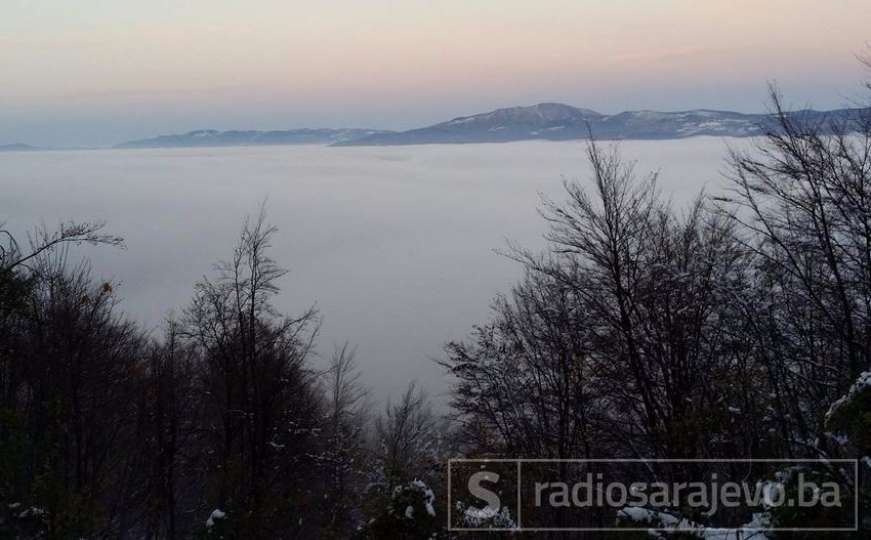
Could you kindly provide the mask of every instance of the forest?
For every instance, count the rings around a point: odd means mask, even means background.
[[[102,223],[66,223],[56,228],[39,228],[23,239],[3,230],[0,248],[0,538],[338,538],[467,538],[481,533],[455,531],[448,517],[448,460],[461,458],[624,459],[705,459],[691,466],[648,472],[684,480],[709,476],[716,460],[813,459],[807,474],[843,486],[850,503],[835,509],[799,511],[780,509],[735,518],[784,530],[853,522],[858,508],[858,530],[845,532],[762,532],[710,537],[703,528],[722,525],[704,510],[679,506],[645,513],[645,526],[666,531],[607,533],[631,538],[868,538],[871,518],[871,109],[858,109],[854,118],[811,120],[786,110],[773,90],[771,105],[778,121],[749,149],[732,151],[728,158],[729,190],[715,195],[701,193],[689,207],[674,207],[658,189],[656,175],[638,171],[612,143],[591,141],[587,146],[589,173],[577,181],[565,181],[563,199],[540,201],[548,248],[539,252],[511,244],[502,253],[523,267],[524,279],[493,301],[491,317],[471,330],[470,337],[446,344],[440,363],[451,386],[450,409],[438,412],[415,384],[386,404],[374,404],[359,377],[366,360],[355,357],[353,344],[336,347],[323,370],[312,362],[321,314],[305,305],[294,313],[279,313],[273,303],[288,272],[269,253],[277,234],[264,209],[244,221],[236,244],[194,288],[184,311],[167,320],[159,336],[128,320],[115,284],[97,279],[88,262],[77,262],[81,244],[111,249],[124,243]],[[462,496],[450,502],[453,513],[479,527],[511,528],[517,525],[510,513],[463,512],[477,501]],[[756,482],[794,476],[774,463],[763,461],[729,472]],[[638,512],[598,512],[593,519],[602,526],[631,528]],[[836,459],[858,459],[859,475],[845,474]],[[604,534],[577,532],[575,538],[600,538]],[[545,523],[566,524],[557,511]]]

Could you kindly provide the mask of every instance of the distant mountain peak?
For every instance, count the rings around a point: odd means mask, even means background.
[[[609,115],[560,103],[545,102],[533,105],[503,108],[484,113],[460,117],[426,127],[400,132],[381,134],[343,142],[337,145],[391,145],[502,142],[526,140],[575,140],[588,138],[590,133],[598,139],[676,139],[702,135],[726,137],[744,137],[760,135],[774,123],[770,114],[748,114],[707,109],[667,112],[649,110],[629,111]],[[871,114],[871,109],[842,109],[828,112],[798,111],[791,113],[813,121],[825,118],[846,119],[854,117],[861,113]]]
[[[573,116],[580,114],[586,117],[589,116],[597,117],[604,116],[600,113],[590,109],[580,108],[565,104],[556,102],[542,102],[531,107],[535,109],[541,114],[547,115],[551,114],[564,115],[568,116],[569,115]]]
[[[485,113],[468,116],[458,117],[446,122],[432,126],[483,125],[493,128],[508,124],[525,124],[532,127],[544,128],[563,123],[582,123],[587,119],[602,117],[600,113],[587,109],[582,109],[559,103],[546,102],[530,106],[520,106],[498,109]]]

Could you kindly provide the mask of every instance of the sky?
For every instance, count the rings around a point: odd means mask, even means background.
[[[131,0],[0,0],[0,145],[16,142],[52,146],[102,146],[136,138],[200,129],[288,129],[302,127],[364,127],[404,129],[506,106],[558,101],[607,113],[639,109],[672,110],[712,108],[754,112],[764,110],[767,83],[776,81],[792,106],[823,109],[852,104],[869,73],[856,58],[869,51],[871,4],[868,0],[519,0],[246,0],[135,1]]]

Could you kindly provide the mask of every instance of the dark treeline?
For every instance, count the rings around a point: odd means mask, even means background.
[[[267,254],[274,231],[262,214],[246,223],[229,260],[216,265],[214,276],[198,283],[183,315],[166,323],[162,336],[152,337],[121,316],[112,283],[95,281],[87,265],[70,265],[65,247],[73,243],[120,245],[121,239],[103,235],[99,224],[69,224],[54,232],[38,231],[24,248],[10,235],[0,251],[0,421],[0,538],[341,538],[370,534],[359,526],[384,510],[394,488],[425,477],[434,462],[437,424],[424,396],[413,387],[373,423],[352,350],[347,346],[336,349],[326,370],[315,371],[310,357],[320,318],[312,308],[292,317],[279,314],[270,303],[285,272]]]
[[[655,176],[640,177],[616,152],[592,143],[588,148],[592,183],[565,183],[566,201],[545,201],[541,213],[549,225],[549,249],[543,255],[514,247],[508,254],[526,267],[526,276],[510,294],[496,300],[491,321],[475,329],[473,340],[451,344],[444,364],[455,378],[456,436],[467,455],[557,458],[859,458],[866,478],[871,465],[868,435],[871,431],[871,261],[871,115],[847,123],[808,124],[784,112],[779,96],[771,93],[780,124],[749,151],[732,151],[729,160],[732,184],[727,196],[700,197],[686,209],[675,210],[657,193]],[[808,512],[775,512],[765,518],[780,528],[812,527],[820,516]],[[818,474],[853,490],[853,477],[834,465]],[[782,471],[762,465],[735,472],[760,481]],[[694,470],[671,471],[680,481],[702,477],[714,467],[699,463]],[[702,512],[673,507],[671,514],[705,524]],[[869,500],[859,503],[865,527],[871,527]],[[853,506],[840,510],[852,527]],[[603,517],[613,525],[615,514]],[[806,538],[824,537],[816,531]]]
[[[449,344],[442,361],[453,387],[450,415],[436,415],[415,385],[380,410],[371,408],[351,347],[338,346],[322,371],[313,360],[320,315],[311,308],[288,316],[272,306],[285,270],[268,256],[273,229],[263,213],[246,222],[229,258],[195,286],[188,306],[155,337],[122,316],[113,284],[95,279],[87,265],[69,263],[67,247],[81,243],[116,245],[122,240],[103,234],[101,224],[72,224],[35,233],[24,246],[5,231],[0,261],[0,538],[447,538],[446,462],[450,458],[858,458],[866,479],[871,462],[871,172],[871,117],[811,124],[784,112],[776,95],[773,102],[781,123],[752,149],[730,154],[731,190],[725,196],[701,196],[687,208],[672,208],[657,191],[655,176],[641,176],[611,148],[589,144],[590,182],[565,182],[565,200],[544,202],[541,213],[549,228],[543,254],[513,247],[507,254],[525,267],[525,276],[510,293],[495,300],[491,320],[477,327],[467,340]],[[813,526],[821,515],[772,511],[764,519],[780,528]],[[701,525],[712,524],[702,510],[674,507],[652,517],[677,516]],[[785,471],[762,465],[730,472],[761,481]],[[832,465],[814,472],[855,491],[852,477]],[[476,524],[512,526],[514,516],[478,514]],[[692,469],[669,472],[682,480],[704,477],[713,465],[700,464]],[[612,512],[595,516],[603,527],[627,524],[629,515]],[[859,501],[866,530],[834,537],[867,536],[869,501]]]

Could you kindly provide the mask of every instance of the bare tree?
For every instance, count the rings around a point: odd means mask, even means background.
[[[426,395],[412,382],[408,386],[398,403],[388,402],[383,415],[376,420],[375,429],[375,458],[378,478],[388,493],[397,485],[428,476],[434,464],[437,428],[437,419],[432,411]]]
[[[60,224],[56,230],[52,231],[43,226],[36,229],[27,235],[29,249],[25,250],[11,232],[6,228],[4,223],[0,223],[0,237],[4,238],[5,242],[0,243],[0,271],[8,272],[20,267],[27,267],[28,263],[39,257],[64,245],[90,244],[95,245],[109,245],[119,247],[123,246],[123,238],[103,233],[105,222],[69,222]]]
[[[780,413],[782,432],[789,433],[792,444],[800,446],[824,433],[822,411],[843,392],[871,362],[871,219],[867,210],[871,204],[871,113],[857,109],[852,116],[815,118],[786,111],[778,93],[772,89],[771,100],[776,121],[752,151],[733,151],[730,160],[735,195],[720,200],[720,209],[742,227],[744,248],[755,256],[761,286],[756,297],[771,306],[766,318],[754,313],[754,335],[761,349],[772,350],[766,363]]]
[[[33,280],[27,296],[27,309],[13,322],[16,341],[11,409],[27,438],[27,451],[17,463],[18,481],[13,483],[13,496],[41,510],[43,531],[50,536],[97,534],[123,534],[128,524],[137,519],[138,505],[131,508],[124,504],[134,500],[138,477],[127,483],[135,469],[136,455],[129,452],[135,443],[136,403],[128,397],[134,395],[148,341],[135,325],[124,319],[117,309],[117,300],[110,282],[95,283],[86,264],[70,267],[62,250],[52,253],[45,251],[29,260],[28,267],[38,279]]]
[[[325,383],[326,409],[325,413],[327,422],[324,432],[325,447],[323,458],[327,476],[328,514],[328,530],[324,533],[340,537],[352,531],[355,520],[354,511],[359,512],[361,495],[364,491],[362,483],[367,465],[365,461],[365,431],[369,418],[368,390],[362,385],[354,353],[346,343],[335,349],[331,357]]]
[[[494,319],[490,324],[476,329],[474,344],[457,342],[447,345],[448,359],[441,363],[457,380],[452,406],[456,412],[465,451],[471,454],[497,452],[506,454],[561,458],[591,456],[591,441],[594,428],[591,417],[595,412],[591,392],[590,321],[571,290],[546,274],[529,271],[522,283],[515,287],[510,297],[497,299],[493,307]]]
[[[317,313],[311,308],[294,318],[279,315],[270,302],[279,289],[277,281],[287,273],[268,256],[271,239],[277,229],[267,224],[264,209],[255,220],[246,220],[231,259],[217,265],[218,277],[215,281],[205,278],[197,284],[194,298],[186,313],[186,334],[202,357],[201,378],[207,406],[204,414],[219,419],[216,426],[206,419],[215,454],[208,466],[213,473],[216,494],[211,504],[224,508],[246,509],[244,529],[250,534],[263,534],[281,522],[293,523],[292,510],[281,506],[287,501],[288,480],[294,475],[304,477],[312,471],[303,467],[314,446],[319,427],[319,400],[314,397],[314,378],[306,366],[318,326]],[[294,488],[304,489],[303,485],[295,483]]]
[[[192,460],[191,449],[196,449],[194,428],[197,410],[194,377],[197,358],[192,347],[183,340],[180,322],[169,318],[161,342],[152,344],[141,388],[139,410],[139,437],[142,445],[140,451],[144,456],[147,479],[143,486],[147,512],[143,529],[151,536],[158,538],[175,538],[191,533],[190,524],[185,524],[181,518],[182,508],[196,504],[196,490],[190,487],[191,479],[197,476],[190,466]]]

